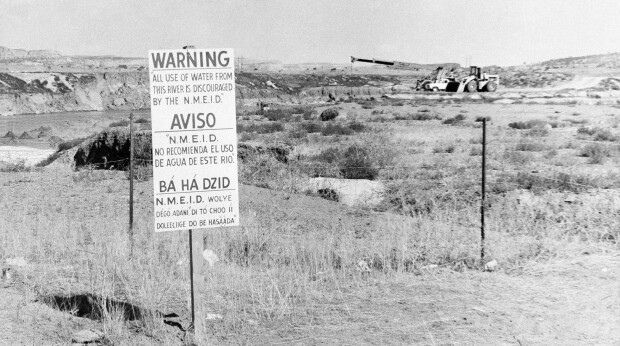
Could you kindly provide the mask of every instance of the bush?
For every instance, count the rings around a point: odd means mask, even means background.
[[[588,163],[595,164],[604,164],[606,157],[610,156],[610,151],[607,146],[596,143],[597,144],[589,144],[584,147],[581,151],[581,156],[589,158]]]
[[[357,146],[350,146],[343,154],[343,158],[339,165],[341,173],[345,179],[366,179],[373,180],[377,177],[379,172],[378,168],[373,166],[373,163],[367,150],[364,148]]]
[[[456,149],[456,147],[454,143],[442,143],[444,144],[440,144],[433,148],[433,153],[453,153]]]
[[[548,135],[549,133],[548,129],[544,127],[535,127],[528,131],[527,135],[533,137],[543,137]]]
[[[482,148],[478,146],[473,146],[475,147],[471,147],[470,152],[470,156],[478,156],[482,155]]]
[[[476,116],[475,122],[481,122],[486,119],[487,122],[490,122],[491,121],[491,117],[489,116],[478,116],[477,118]]]
[[[0,172],[14,173],[17,172],[23,172],[28,170],[28,168],[25,163],[25,159],[20,159],[19,161],[12,163],[8,163],[0,164]]]
[[[311,122],[305,122],[300,124],[300,129],[302,129],[308,133],[314,133],[321,132],[322,127],[319,123]]]
[[[308,134],[308,132],[303,129],[299,128],[298,129],[294,129],[288,132],[288,137],[292,139],[299,139],[306,138]]]
[[[397,120],[409,120],[422,121],[439,120],[443,119],[438,115],[425,112],[421,113],[417,113],[415,114],[411,113],[407,113],[407,114],[403,116],[395,113],[394,119]]]
[[[509,127],[515,129],[531,129],[537,127],[542,127],[548,124],[544,121],[540,120],[529,120],[531,121],[523,122],[513,122],[508,124]]]
[[[241,124],[237,124],[237,133],[246,132],[255,132],[259,134],[271,133],[284,131],[284,127],[281,123],[277,122],[269,123],[262,123],[245,125]]]
[[[504,154],[504,159],[508,160],[510,162],[514,165],[520,166],[524,166],[530,163],[533,159],[532,154],[518,151],[506,151]]]
[[[443,124],[452,125],[457,125],[463,122],[466,118],[466,116],[462,114],[459,114],[454,117],[447,119],[442,122]]]
[[[344,126],[340,124],[331,124],[331,123],[324,126],[321,130],[321,135],[325,136],[334,135],[350,135],[354,133],[354,131],[349,128]]]
[[[619,137],[613,134],[609,130],[605,129],[597,129],[594,138],[595,141],[618,141]]]
[[[327,121],[335,119],[339,114],[339,112],[337,108],[328,108],[321,113],[320,117],[321,121]]]
[[[543,144],[535,141],[527,140],[521,140],[516,146],[515,150],[518,151],[541,151],[546,150],[547,146]]]
[[[113,122],[109,124],[109,126],[110,128],[115,127],[119,127],[128,126],[129,124],[129,120],[127,119],[121,119],[123,120]]]
[[[366,130],[366,126],[362,123],[354,121],[348,124],[348,127],[355,132],[362,132]]]
[[[341,159],[342,155],[342,154],[339,148],[331,147],[324,150],[317,155],[313,156],[311,160],[319,161],[331,164],[337,163]]]

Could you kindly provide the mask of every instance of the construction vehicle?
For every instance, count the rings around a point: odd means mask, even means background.
[[[483,73],[482,68],[475,66],[470,66],[470,72],[468,76],[459,80],[457,74],[460,69],[460,65],[452,63],[440,64],[419,64],[395,61],[388,61],[372,59],[362,59],[351,56],[351,62],[366,62],[389,66],[394,68],[418,71],[423,70],[434,69],[430,74],[422,79],[417,81],[416,90],[431,91],[470,92],[484,91],[489,92],[495,92],[499,84],[499,75]]]
[[[495,92],[499,84],[499,75],[483,73],[481,67],[471,66],[469,76],[462,78],[460,82],[455,81],[447,84],[446,91],[465,92],[476,92],[478,91]]]
[[[364,59],[351,56],[351,61],[352,63],[357,61],[389,66],[396,69],[400,69],[416,71],[425,70],[434,70],[422,79],[417,80],[416,86],[416,90],[423,90],[430,91],[434,88],[428,88],[429,83],[436,83],[440,82],[444,79],[454,80],[454,71],[460,68],[459,64],[452,63],[440,64],[420,64],[396,61],[389,61],[373,59]],[[437,91],[442,89],[442,87],[437,86]]]

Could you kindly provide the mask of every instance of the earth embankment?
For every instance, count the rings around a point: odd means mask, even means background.
[[[143,72],[83,73],[78,74],[70,73],[39,72],[35,73],[13,73],[0,73],[0,115],[51,113],[55,112],[76,111],[126,110],[147,108],[151,105],[148,84],[148,74]]]

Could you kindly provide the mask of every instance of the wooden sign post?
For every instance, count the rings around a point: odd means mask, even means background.
[[[233,49],[188,49],[149,51],[149,73],[151,100],[155,232],[189,230],[192,321],[197,340],[201,340],[204,323],[200,291],[194,288],[203,286],[202,269],[203,238],[201,229],[219,227],[239,226],[239,218],[234,60]]]

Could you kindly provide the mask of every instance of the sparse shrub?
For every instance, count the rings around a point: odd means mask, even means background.
[[[439,115],[430,113],[407,113],[407,114],[403,116],[399,114],[395,113],[394,119],[397,120],[407,120],[424,121],[437,120],[441,120],[441,117]]]
[[[586,119],[568,119],[565,121],[567,121],[572,124],[584,124],[588,123],[588,120]]]
[[[339,110],[336,108],[328,108],[321,113],[320,117],[321,121],[327,121],[335,119],[339,114]]]
[[[610,130],[604,129],[597,129],[594,138],[595,141],[618,141],[619,137],[616,135],[612,134]]]
[[[608,146],[596,143],[592,143],[587,145],[582,149],[580,154],[584,157],[588,157],[588,163],[595,164],[603,164],[608,156],[610,156],[610,151]]]
[[[530,121],[522,122],[513,122],[508,124],[509,127],[515,129],[530,129],[539,127],[543,127],[547,124],[545,121],[539,120],[528,120]]]
[[[470,144],[482,144],[482,137],[478,137],[474,138],[471,138],[469,141]]]
[[[543,127],[534,127],[528,131],[527,136],[536,137],[542,137],[547,136],[549,135],[549,131],[547,128]]]
[[[313,120],[314,114],[315,114],[313,109],[308,111],[307,111],[303,113],[302,118],[305,120]]]
[[[314,122],[305,122],[300,124],[300,128],[304,130],[308,133],[314,133],[321,132],[322,127],[321,124]]]
[[[0,172],[10,172],[8,173],[22,172],[28,170],[28,168],[25,163],[25,159],[21,159],[16,162],[8,163],[4,163],[0,165]]]
[[[350,123],[349,122],[348,127],[355,132],[362,132],[366,130],[367,128],[363,123],[355,121],[354,121]]]
[[[374,163],[369,154],[368,150],[362,147],[354,145],[349,147],[343,154],[339,165],[341,173],[345,179],[365,179],[374,180],[378,175],[379,171],[377,167],[374,167]]]
[[[453,153],[456,149],[456,145],[453,143],[443,143],[439,144],[433,148],[433,153]]]
[[[335,190],[328,188],[324,188],[316,191],[316,193],[312,193],[311,191],[307,191],[305,195],[315,195],[324,199],[337,202],[339,201],[339,197],[337,192]]]
[[[294,129],[288,132],[288,137],[292,139],[302,139],[307,137],[308,133],[308,132],[301,128],[296,128],[298,129]]]
[[[321,129],[321,135],[325,136],[334,135],[344,135],[342,136],[350,135],[354,133],[354,131],[347,127],[340,124],[337,124],[329,123]]]
[[[542,143],[536,141],[526,140],[521,140],[516,146],[515,150],[520,151],[541,151],[546,150],[547,146]]]
[[[549,159],[550,159],[557,156],[558,154],[557,150],[555,149],[553,149],[549,151],[544,155],[544,158]]]
[[[331,164],[336,163],[341,160],[342,154],[342,153],[339,148],[334,147],[330,147],[320,152],[319,154],[312,157],[313,160],[320,161]]]
[[[597,129],[588,127],[582,126],[578,128],[577,131],[578,134],[592,135],[597,132],[596,131],[596,130]]]
[[[278,122],[269,122],[267,123],[254,123],[246,125],[240,124],[237,125],[237,133],[245,132],[263,134],[269,133],[280,132],[284,131],[284,125]]]
[[[482,155],[482,148],[478,146],[473,146],[475,147],[471,147],[470,152],[470,156],[478,156]]]
[[[514,165],[519,166],[523,166],[529,164],[532,160],[533,158],[531,153],[522,152],[518,151],[506,151],[504,154],[504,159],[505,159],[510,162]]]
[[[151,122],[150,119],[144,118],[145,117],[142,117],[135,119],[133,122],[137,124],[145,123],[149,123]]]
[[[115,127],[119,127],[128,126],[129,124],[129,120],[127,119],[121,119],[123,120],[116,121],[109,124],[109,126],[110,128]]]
[[[461,124],[466,118],[466,116],[462,114],[459,114],[451,118],[449,118],[443,121],[442,124],[453,125],[453,126]]]
[[[238,137],[239,141],[250,141],[256,138],[258,134],[254,133],[247,132],[243,132],[237,136],[240,136]]]

